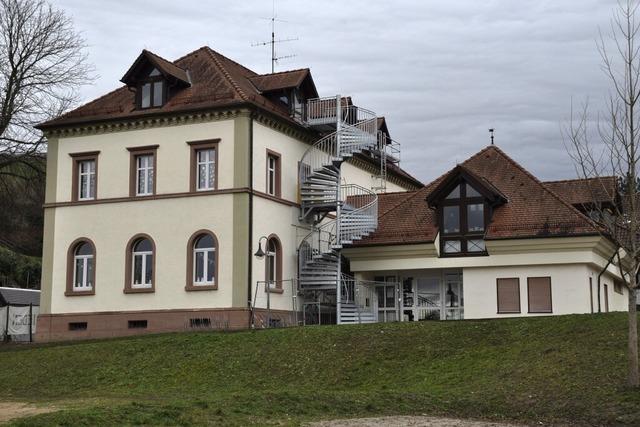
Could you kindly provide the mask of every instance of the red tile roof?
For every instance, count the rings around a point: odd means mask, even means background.
[[[135,105],[135,94],[125,86],[115,90],[72,111],[39,126],[41,128],[47,128],[113,120],[133,118],[168,113],[176,113],[207,109],[239,106],[245,104],[251,104],[276,115],[294,124],[285,108],[271,101],[259,93],[249,79],[258,76],[258,74],[205,46],[173,62],[176,69],[188,70],[191,81],[191,86],[183,89],[174,95],[161,107],[138,110]],[[156,55],[151,54],[158,63],[163,59]],[[169,66],[163,61],[163,66]]]
[[[189,77],[187,71],[179,67],[167,60],[145,49],[144,49],[136,60],[122,78],[121,81],[126,84],[131,84],[135,74],[142,61],[146,59],[150,62],[166,77],[171,77],[184,83],[189,85]]]
[[[462,163],[462,167],[489,183],[506,198],[507,202],[496,207],[485,234],[486,240],[517,238],[566,236],[591,235],[596,233],[595,224],[588,218],[551,190],[497,147],[493,145],[487,147]],[[355,246],[423,243],[435,241],[438,231],[436,212],[428,207],[426,197],[450,174],[455,172],[454,168],[432,182],[422,189],[412,192],[380,195],[379,214],[379,225],[377,231],[353,245]]]
[[[307,78],[311,78],[311,74],[309,68],[304,69],[292,70],[275,73],[259,75],[249,79],[256,87],[260,92],[265,92],[288,88],[298,88]]]
[[[560,196],[571,205],[578,206],[593,204],[594,202],[603,203],[614,203],[617,191],[617,182],[615,176],[605,176],[597,178],[564,180],[554,181],[545,181],[544,185],[552,191]]]

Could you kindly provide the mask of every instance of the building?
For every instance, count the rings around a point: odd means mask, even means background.
[[[350,268],[359,280],[388,281],[388,286],[376,285],[378,320],[470,319],[622,311],[628,308],[628,291],[622,283],[618,265],[609,261],[616,250],[610,241],[599,234],[592,220],[594,200],[604,206],[613,202],[611,195],[615,194],[615,178],[541,182],[496,146],[490,145],[421,189],[415,191],[381,195],[378,229],[343,252],[350,259]],[[359,301],[365,310],[367,301]]]
[[[624,309],[626,298],[614,263],[607,264],[613,246],[595,232],[581,182],[542,183],[495,147],[487,148],[425,187],[399,166],[398,144],[392,139],[385,119],[339,95],[320,99],[309,69],[259,75],[205,46],[171,63],[145,49],[122,77],[123,87],[40,126],[49,140],[41,307],[36,337],[42,341],[209,328],[230,329],[304,323],[362,323],[379,321],[476,318],[577,313]]]
[[[298,247],[314,228],[314,221],[325,216],[324,224],[335,218],[336,197],[353,197],[375,208],[378,192],[414,190],[423,185],[399,167],[396,146],[390,137],[385,119],[354,105],[349,97],[319,98],[309,69],[259,75],[205,46],[171,63],[145,49],[124,74],[122,87],[41,126],[49,141],[45,211],[42,298],[37,337],[40,341],[191,329],[195,327],[247,328],[251,322],[264,322],[263,310],[251,310],[251,306],[265,308],[268,297],[270,322],[290,322],[302,300],[297,294]],[[338,262],[331,258],[334,280],[332,288],[335,299]],[[324,174],[310,176],[323,161],[330,162]],[[372,228],[377,215],[369,208],[365,225]],[[302,211],[298,180],[307,173],[309,180],[302,188]],[[343,145],[337,144],[336,127],[342,125]],[[347,217],[364,219],[361,211],[352,211]],[[254,257],[259,245],[265,255],[262,260]]]

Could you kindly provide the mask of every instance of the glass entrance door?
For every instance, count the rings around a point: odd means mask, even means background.
[[[446,272],[444,275],[444,313],[443,320],[459,320],[464,318],[464,302],[463,289],[462,274],[457,272]]]
[[[376,290],[378,301],[378,322],[391,322],[398,321],[398,311],[397,284],[395,281],[395,276],[387,276],[384,281],[388,283],[384,285],[377,285]],[[381,280],[375,279],[378,281],[383,281]]]

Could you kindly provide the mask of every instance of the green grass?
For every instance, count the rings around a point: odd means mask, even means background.
[[[626,314],[586,315],[490,321],[436,322],[314,327],[232,333],[184,333],[66,344],[0,348],[0,400],[15,400],[54,404],[67,409],[18,421],[17,425],[223,424],[227,425],[268,424],[293,424],[316,419],[397,414],[428,414],[534,423],[611,424],[640,425],[640,391],[625,388],[626,350]]]

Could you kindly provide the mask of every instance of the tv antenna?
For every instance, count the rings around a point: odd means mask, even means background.
[[[277,18],[275,11],[275,0],[273,0],[272,15],[270,18],[261,18],[263,19],[271,21],[271,40],[263,42],[258,42],[251,45],[253,47],[260,46],[264,46],[271,45],[271,73],[275,73],[275,65],[279,60],[289,58],[298,56],[294,54],[281,56],[276,56],[275,45],[279,43],[289,42],[298,40],[298,37],[293,38],[277,39],[275,37],[275,22],[281,22],[286,23],[287,21]]]

